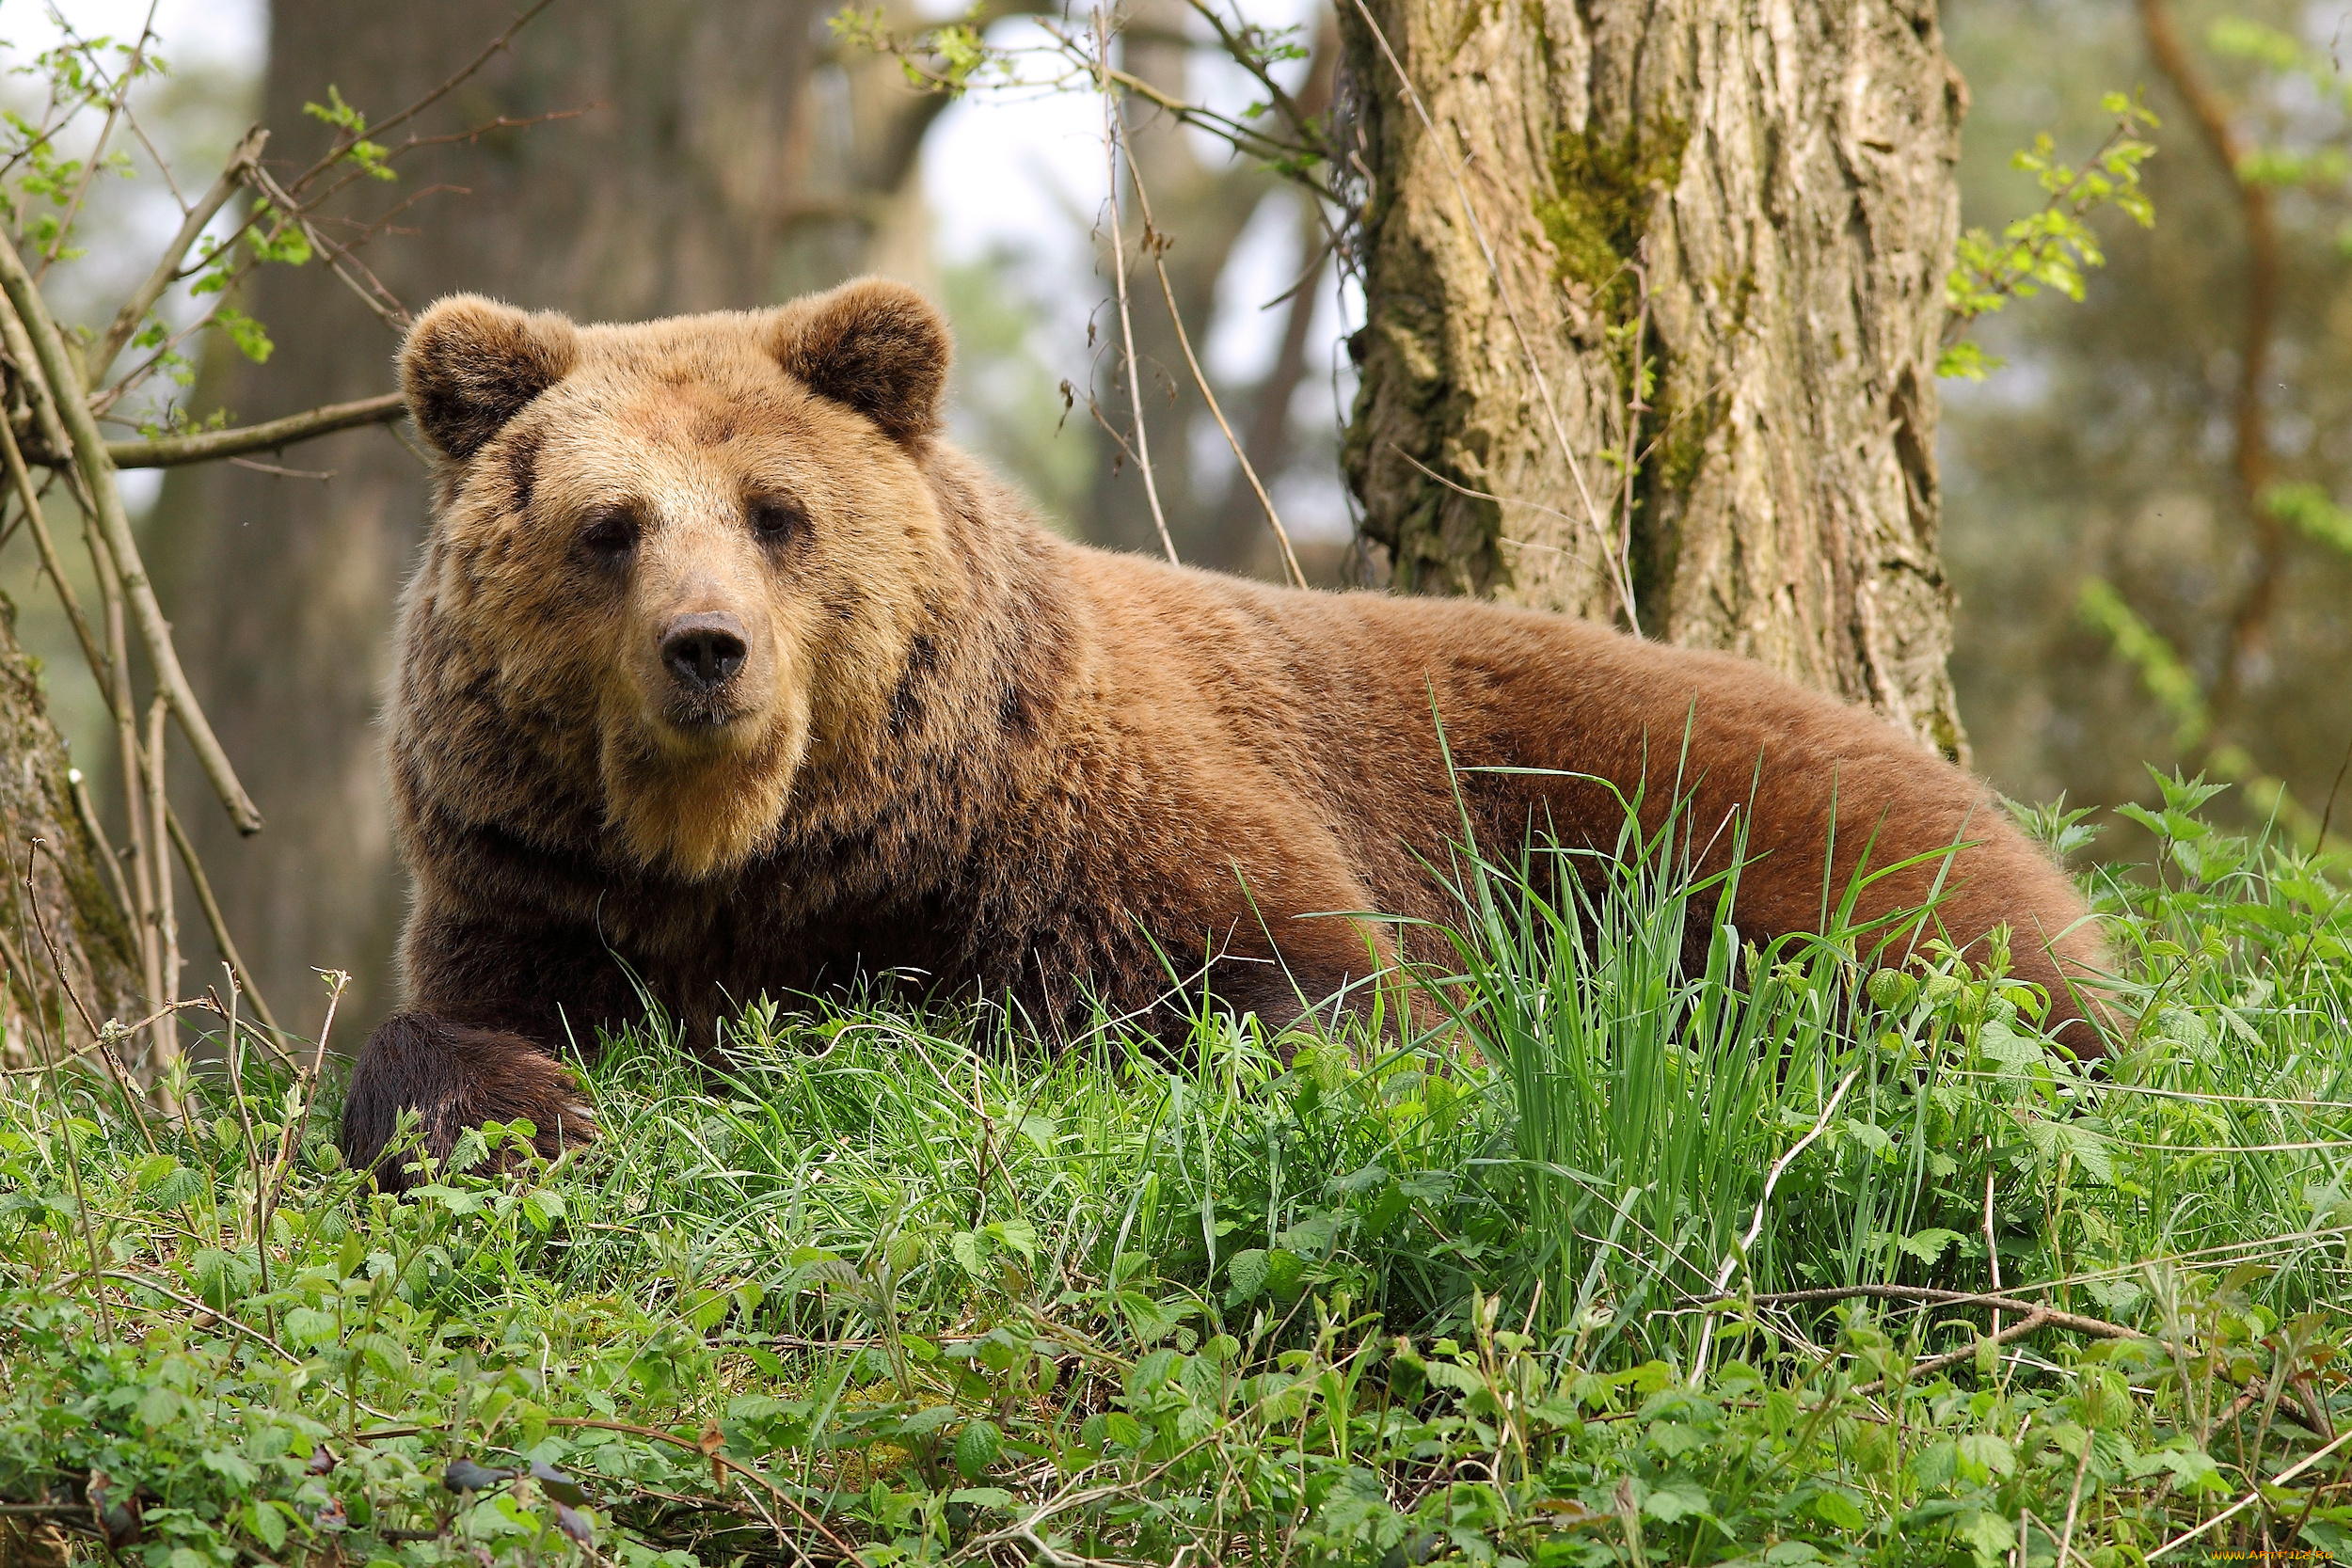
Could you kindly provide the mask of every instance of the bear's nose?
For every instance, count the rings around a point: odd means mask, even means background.
[[[682,616],[666,627],[660,645],[661,659],[676,682],[691,693],[707,693],[725,684],[742,667],[748,649],[739,623],[731,616],[720,612]]]

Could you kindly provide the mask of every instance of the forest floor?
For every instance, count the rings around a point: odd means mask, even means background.
[[[1663,851],[1629,854],[1606,895],[1554,905],[1545,859],[1466,874],[1454,973],[1414,980],[1445,1029],[1277,1041],[1212,1016],[1175,1056],[1104,1029],[1054,1058],[990,1011],[758,1005],[729,1028],[727,1073],[702,1072],[657,1025],[612,1043],[583,1074],[602,1136],[548,1166],[496,1128],[403,1202],[380,1196],[333,1150],[334,1103],[262,1049],[201,1073],[184,1117],[135,1112],[89,1064],[9,1077],[0,1090],[0,1562],[103,1556],[155,1568],[836,1562],[2141,1563],[2265,1550],[2352,1558],[2352,901],[2342,868],[2208,826],[2199,787],[2168,782],[2159,866],[2090,878],[2122,966],[2113,1053],[2089,1070],[2039,1037],[2027,990],[1931,947],[1898,964],[1850,930],[1759,955],[1723,936],[1724,888],[1678,882]],[[1677,968],[1686,920],[1719,931],[1705,974]]]

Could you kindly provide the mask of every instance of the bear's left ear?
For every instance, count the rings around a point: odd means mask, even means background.
[[[784,369],[821,396],[841,403],[870,419],[895,439],[914,445],[936,432],[952,349],[948,328],[938,311],[921,293],[907,285],[881,278],[861,278],[786,307],[775,328],[774,348]]]
[[[538,395],[569,372],[578,357],[577,330],[567,317],[553,313],[529,313],[474,294],[456,294],[438,300],[413,324],[398,354],[400,380],[411,416],[420,430],[442,454],[461,464],[485,444]]]

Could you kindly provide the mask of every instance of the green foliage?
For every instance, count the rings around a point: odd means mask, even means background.
[[[2053,137],[2045,132],[2012,156],[2011,167],[2033,174],[2046,199],[2041,208],[2006,225],[1997,240],[1984,229],[1970,229],[1960,237],[1956,265],[1947,278],[1946,298],[1950,320],[1958,327],[2049,287],[2078,302],[2083,298],[2085,273],[2105,266],[2105,255],[2089,219],[2106,207],[2121,211],[2144,229],[2153,225],[2153,209],[2141,185],[2140,166],[2156,150],[2138,134],[2160,123],[2138,97],[2110,92],[2102,98],[2102,108],[2115,122],[2106,139],[2080,168],[2058,159]],[[1963,340],[1947,344],[1938,362],[1938,374],[1979,381],[2001,362]]]
[[[2274,485],[2262,496],[2262,504],[2270,515],[2313,540],[2352,557],[2352,512],[2337,505],[2324,487],[2309,483]]]
[[[2317,1449],[2352,1414],[2342,1361],[2352,1200],[2336,1167],[2352,1136],[2352,904],[2340,867],[2209,826],[2215,785],[2167,776],[2141,820],[2164,849],[2156,875],[2097,878],[2121,960],[2114,1054],[2090,1073],[2038,1035],[2039,995],[2007,977],[2000,943],[1964,957],[1832,913],[1830,937],[1757,952],[1736,940],[1737,880],[1683,874],[1673,832],[1629,840],[1598,881],[1551,846],[1455,866],[1465,905],[1452,971],[1418,978],[1435,1032],[1286,1039],[1206,1016],[1173,1053],[1101,1031],[1056,1056],[992,1010],[756,1004],[727,1027],[727,1070],[705,1071],[660,1022],[614,1039],[585,1079],[603,1138],[549,1167],[520,1128],[485,1128],[402,1203],[371,1193],[266,1062],[202,1083],[188,1119],[143,1133],[87,1062],[0,1089],[0,1491],[10,1529],[101,1533],[147,1568],[337,1560],[402,1568],[612,1560],[641,1568],[834,1556],[827,1532],[872,1564],[1001,1558],[1301,1561],[2006,1563],[2026,1517],[2030,1560],[2053,1562],[2065,1519],[2085,1562],[2131,1562]],[[2202,1540],[2342,1542],[2344,1468],[2331,1456]],[[1932,1298],[1985,1288],[2116,1325],[2085,1338]],[[1708,957],[1689,974],[1669,961],[1704,920]],[[2051,810],[2043,832],[2079,842],[2082,814]],[[294,1157],[278,1189],[272,1158],[290,1124]]]
[[[387,182],[397,180],[397,172],[389,166],[389,149],[365,137],[368,124],[365,115],[342,100],[339,89],[330,83],[327,105],[306,101],[303,111],[306,115],[329,125],[341,132],[335,155],[340,162],[347,163],[367,178]]]
[[[2168,641],[2141,619],[2109,583],[2096,578],[2084,579],[2078,594],[2078,612],[2086,623],[2110,639],[2117,652],[2137,671],[2145,688],[2175,721],[2175,744],[2185,750],[2197,746],[2211,730],[2211,721],[2201,685]]]

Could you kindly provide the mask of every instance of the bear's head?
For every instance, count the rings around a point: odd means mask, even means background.
[[[400,353],[400,376],[413,420],[439,456],[439,492],[428,560],[411,592],[407,650],[416,702],[493,703],[506,732],[530,736],[569,771],[594,774],[607,827],[636,863],[693,880],[738,867],[773,838],[792,801],[871,742],[948,558],[946,527],[922,466],[938,425],[950,342],[937,312],[910,288],[868,278],[771,310],[683,318],[633,326],[586,326],[464,294],[438,301],[415,323]]]

